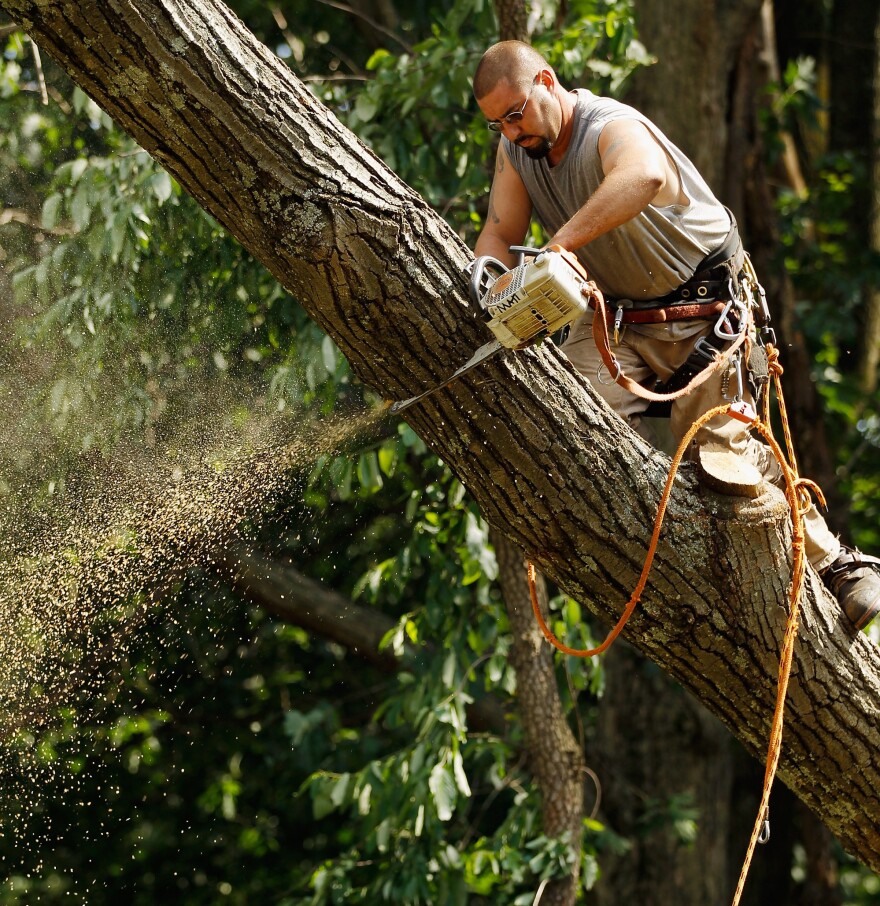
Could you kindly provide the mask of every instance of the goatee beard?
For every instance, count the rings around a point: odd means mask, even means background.
[[[521,146],[526,155],[533,160],[540,160],[546,158],[552,149],[552,144],[549,140],[542,138],[539,144],[534,147],[529,147]]]

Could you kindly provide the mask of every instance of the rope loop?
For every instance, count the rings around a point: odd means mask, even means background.
[[[827,508],[826,500],[823,492],[820,486],[814,481],[810,479],[801,477],[797,477],[795,483],[799,498],[801,515],[803,515],[809,510],[812,505],[812,496],[823,508]]]

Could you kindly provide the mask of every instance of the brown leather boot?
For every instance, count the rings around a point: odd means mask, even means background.
[[[843,610],[858,630],[867,626],[880,610],[880,575],[873,565],[880,564],[880,559],[865,555],[855,549],[842,545],[837,559],[820,573],[825,584],[838,600]]]

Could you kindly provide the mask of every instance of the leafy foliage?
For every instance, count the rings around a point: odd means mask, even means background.
[[[10,741],[1,803],[12,832],[0,844],[6,875],[0,902],[133,902],[333,904],[342,903],[532,903],[542,880],[568,875],[575,841],[546,837],[514,722],[474,730],[471,708],[489,697],[502,712],[510,711],[517,684],[507,658],[510,640],[485,523],[455,478],[406,425],[387,425],[338,454],[319,456],[292,476],[274,511],[242,529],[249,542],[390,620],[383,645],[403,660],[391,678],[334,642],[285,623],[234,594],[207,565],[184,576],[131,632],[124,656],[102,663],[102,700],[61,702],[54,718]],[[200,446],[199,424],[228,421],[234,432],[266,411],[340,413],[370,401],[340,354],[289,295],[50,63],[45,64],[54,103],[38,105],[30,46],[14,33],[0,67],[0,178],[6,206],[22,214],[1,228],[0,311],[9,329],[0,378],[3,423],[15,443],[3,445],[0,491],[33,519],[84,471],[129,445],[156,452]],[[492,140],[470,98],[469,73],[496,29],[488,0],[412,4],[393,22],[350,22],[344,11],[317,4],[238,1],[235,9],[353,129],[471,243],[484,218]],[[876,522],[876,451],[880,429],[846,374],[843,330],[822,330],[832,313],[857,310],[864,262],[855,267],[843,223],[855,184],[845,163],[836,161],[807,199],[786,198],[787,254],[810,304],[806,324],[819,353],[822,386],[845,437],[845,472],[866,547]],[[629,0],[576,0],[563,6],[541,2],[536,43],[564,79],[613,94],[649,55],[637,41]],[[686,797],[651,804],[645,821],[673,825],[686,845],[700,822]],[[553,630],[574,646],[589,646],[589,628],[575,601],[553,601]],[[587,713],[602,685],[601,671],[568,663],[569,707]],[[600,847],[622,843],[591,819],[580,850],[584,887],[596,880]],[[820,229],[821,256],[799,238],[806,221]],[[804,99],[804,67],[792,75],[791,100]],[[859,902],[871,902],[868,882],[847,879]]]

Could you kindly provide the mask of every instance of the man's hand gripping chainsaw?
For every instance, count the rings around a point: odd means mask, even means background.
[[[586,312],[590,296],[588,274],[573,254],[556,245],[543,250],[512,245],[510,251],[519,255],[519,263],[510,269],[496,259],[486,256],[475,259],[472,264],[469,291],[471,300],[480,307],[490,329],[496,338],[478,349],[472,357],[446,380],[416,396],[391,404],[389,412],[399,412],[448,384],[504,349],[522,349],[570,324]]]

